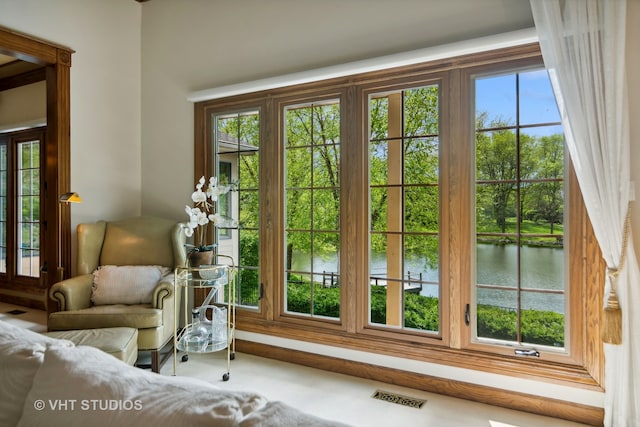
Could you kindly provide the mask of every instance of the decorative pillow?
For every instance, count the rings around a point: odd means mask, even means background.
[[[93,283],[91,299],[94,305],[125,304],[136,304],[151,303],[154,288],[162,278],[170,272],[170,268],[159,266],[123,266],[103,265],[93,272]]]
[[[211,384],[194,378],[165,376],[130,366],[93,347],[78,346],[74,348],[51,348],[46,351],[42,365],[35,376],[32,387],[25,401],[22,417],[18,426],[59,426],[63,427],[108,425],[115,426],[236,426],[250,413],[264,406],[266,399],[259,394],[248,392],[222,390]]]
[[[0,379],[0,426],[13,426],[17,424],[21,416],[24,403],[36,374],[43,361],[45,349],[50,346],[74,346],[70,341],[54,339],[27,329],[16,326],[0,320]]]

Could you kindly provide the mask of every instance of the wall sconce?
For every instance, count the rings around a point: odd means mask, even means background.
[[[70,192],[63,194],[59,197],[58,222],[58,264],[58,281],[62,281],[64,274],[64,268],[62,265],[62,207],[63,204],[77,203],[81,203],[82,201],[81,197],[77,193],[73,192]]]

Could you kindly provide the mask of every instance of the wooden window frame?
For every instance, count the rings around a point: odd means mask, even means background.
[[[467,369],[570,386],[602,392],[604,359],[600,330],[604,267],[579,191],[570,191],[571,255],[570,267],[575,284],[568,295],[572,302],[570,325],[577,331],[571,342],[573,358],[532,360],[489,351],[470,342],[470,333],[464,321],[464,310],[470,296],[471,219],[472,194],[468,189],[473,178],[470,168],[469,146],[461,142],[470,139],[471,106],[462,93],[469,93],[469,72],[483,66],[520,67],[524,64],[542,64],[538,43],[525,45],[396,68],[195,103],[195,177],[201,176],[207,158],[208,110],[229,111],[240,106],[261,109],[261,161],[271,166],[260,170],[261,195],[260,274],[265,292],[258,311],[238,310],[237,327],[242,331]],[[449,320],[441,325],[442,335],[439,339],[379,330],[367,326],[368,270],[368,193],[362,190],[368,185],[367,158],[367,93],[382,91],[385,86],[431,80],[438,75],[443,76],[442,90],[449,93],[448,99],[466,99],[441,104],[442,119],[460,126],[442,126],[441,134],[444,163],[450,170],[441,170],[442,240],[441,270],[448,272],[442,276],[442,313]],[[282,315],[283,253],[283,158],[282,153],[283,129],[282,106],[295,102],[306,102],[318,95],[341,93],[342,163],[348,162],[348,172],[341,174],[342,221],[341,268],[342,299],[340,325],[330,324],[321,320],[292,318]],[[240,348],[304,364],[317,357],[303,352],[279,351],[274,347],[245,342]],[[328,360],[324,367],[342,372],[370,376],[370,370],[347,364],[341,368],[333,367]],[[578,189],[574,174],[569,173],[570,188]],[[475,400],[487,401],[484,397],[474,395]]]
[[[6,207],[7,259],[7,265],[6,272],[0,273],[0,279],[13,284],[13,288],[27,291],[39,285],[40,276],[30,276],[19,274],[18,261],[18,235],[21,231],[18,225],[18,193],[18,177],[20,170],[18,166],[18,148],[21,143],[36,141],[40,142],[40,153],[42,153],[45,142],[46,127],[39,127],[26,130],[17,131],[0,136],[0,142],[7,147],[7,202]],[[43,169],[43,157],[41,154],[40,158],[39,171]],[[43,177],[40,173],[40,188],[42,188]]]
[[[72,49],[35,38],[0,26],[0,51],[28,62],[43,65],[44,71],[34,72],[20,82],[9,83],[8,87],[36,82],[43,78],[46,82],[47,124],[41,176],[44,184],[41,188],[41,276],[38,286],[28,288],[17,293],[0,289],[0,299],[7,302],[44,309],[49,313],[57,310],[57,303],[49,297],[48,290],[56,282],[71,275],[71,248],[70,211],[68,207],[59,208],[59,196],[70,190],[70,73]]]

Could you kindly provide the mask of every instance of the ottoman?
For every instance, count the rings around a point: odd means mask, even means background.
[[[114,327],[110,328],[89,329],[81,330],[51,331],[43,334],[53,338],[69,340],[78,346],[89,346],[97,348],[121,360],[130,365],[134,365],[136,361],[138,352],[138,347],[137,343],[138,331],[136,328],[121,327]]]

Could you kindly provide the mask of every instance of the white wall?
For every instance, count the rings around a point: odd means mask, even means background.
[[[0,0],[0,26],[68,47],[75,51],[72,57],[71,79],[71,189],[82,196],[84,203],[72,206],[72,227],[81,222],[135,215],[141,213],[141,60],[140,37],[141,5],[133,0]]]
[[[186,100],[187,94],[197,90],[333,65],[534,26],[528,0],[375,0],[334,0],[312,1],[286,0],[246,0],[238,1],[216,0],[153,0],[142,4],[143,132],[142,180],[143,184],[142,206],[144,213],[186,219],[183,209],[195,184],[193,174],[193,105]]]

